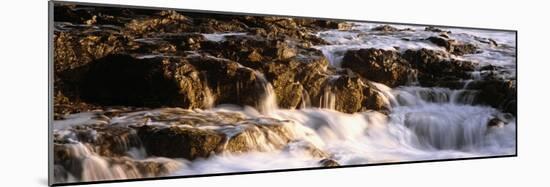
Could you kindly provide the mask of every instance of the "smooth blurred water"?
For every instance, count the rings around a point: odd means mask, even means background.
[[[281,149],[265,139],[266,134],[258,133],[247,136],[247,141],[253,141],[257,150],[246,153],[234,153],[226,152],[206,158],[200,158],[192,161],[170,158],[146,158],[146,150],[140,147],[132,148],[127,155],[134,160],[164,163],[172,175],[187,175],[314,167],[320,166],[319,158],[311,155],[302,145],[310,145],[322,151],[341,165],[366,164],[426,160],[476,157],[500,155],[512,155],[516,153],[516,128],[515,119],[493,108],[487,106],[473,105],[477,91],[462,89],[436,88],[420,87],[415,84],[393,88],[374,82],[370,82],[383,97],[384,101],[390,108],[389,114],[372,111],[350,114],[335,111],[335,102],[339,98],[329,90],[325,90],[320,102],[322,108],[312,108],[310,97],[302,97],[302,106],[298,109],[282,109],[277,107],[277,99],[272,85],[258,72],[254,70],[257,75],[264,96],[257,106],[249,107],[239,107],[223,105],[214,106],[201,112],[222,112],[237,113],[249,119],[255,119],[258,125],[263,125],[262,120],[275,119],[285,121],[284,127],[294,143],[290,143]],[[422,39],[437,34],[432,32],[424,31],[422,27],[394,26],[398,28],[411,28],[415,30],[390,34],[372,30],[377,24],[358,23],[352,31],[326,31],[316,34],[333,45],[315,46],[323,52],[333,67],[339,68],[344,52],[349,49],[368,48],[380,48],[399,51],[424,48],[439,50],[445,50]],[[66,130],[75,126],[90,123],[98,123],[97,119],[92,119],[93,113],[70,114],[67,119],[54,122],[54,133],[74,142],[69,150],[82,159],[82,180],[121,179],[147,177],[152,176],[133,167],[108,164],[106,157],[102,157],[89,147],[78,141],[77,137]],[[490,64],[506,68],[503,78],[515,78],[515,42],[510,42],[510,33],[491,34],[486,32],[457,29],[451,29],[453,38],[478,44],[484,52],[463,57],[450,57],[470,59],[479,64]],[[161,108],[148,111],[140,111],[106,121],[98,121],[104,125],[125,124],[130,125],[142,119],[134,116],[155,116]],[[208,125],[200,128],[214,129],[230,137],[242,131],[238,125],[226,127]],[[500,48],[495,48],[475,40],[474,35],[491,38],[505,46]],[[208,40],[221,41],[225,36],[239,33],[205,35]],[[476,71],[472,73],[472,80],[464,80],[466,84],[481,79],[484,72]],[[147,125],[170,126],[168,122],[147,122]],[[490,126],[489,122],[495,119],[502,119],[501,124]],[[214,103],[215,98],[207,98],[205,102]],[[94,136],[94,131],[89,131],[90,136]],[[74,180],[74,175],[65,180]]]

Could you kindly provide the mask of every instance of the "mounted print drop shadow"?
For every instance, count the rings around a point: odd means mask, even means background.
[[[255,172],[355,166],[516,155],[516,116],[517,112],[516,71],[516,32],[512,31],[308,18],[133,7],[54,2],[52,40],[53,54],[53,93],[51,172],[53,185]]]

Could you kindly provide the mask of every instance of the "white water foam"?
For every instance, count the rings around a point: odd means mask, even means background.
[[[373,28],[384,25],[375,23],[365,23],[353,22],[353,28],[349,31],[333,30],[323,31],[315,34],[331,44],[329,45],[314,46],[318,49],[321,50],[332,66],[337,68],[341,68],[341,62],[346,51],[352,49],[373,48],[398,51],[402,52],[409,49],[416,50],[424,48],[432,50],[445,51],[445,49],[430,42],[424,39],[434,36],[438,36],[440,33],[423,30],[426,27],[394,24],[389,24],[389,26],[399,29],[411,29],[396,32],[372,31]],[[448,55],[453,58],[472,61],[480,66],[492,65],[504,68],[504,78],[515,78],[516,61],[515,50],[515,33],[504,31],[492,31],[469,29],[462,29],[441,27],[440,29],[452,32],[447,34],[450,38],[460,42],[470,43],[475,45],[481,49],[481,53],[469,54],[462,56]],[[489,39],[495,41],[498,46],[493,46]]]
[[[234,36],[245,35],[248,33],[241,33],[238,32],[234,33],[217,33],[205,34],[201,34],[204,36],[206,40],[215,42],[219,42],[224,41],[226,36]]]
[[[325,153],[329,159],[333,159],[342,165],[364,164],[475,157],[501,155],[511,155],[516,153],[515,135],[516,129],[515,119],[500,119],[504,114],[492,107],[473,105],[473,98],[477,93],[463,89],[455,90],[444,88],[427,88],[415,86],[405,86],[392,89],[382,84],[371,82],[378,92],[382,94],[386,103],[391,107],[388,115],[373,111],[350,114],[334,111],[334,103],[338,98],[328,89],[321,99],[323,108],[310,108],[307,102],[299,109],[281,109],[277,107],[277,99],[272,86],[259,72],[253,70],[260,79],[259,83],[264,95],[255,107],[214,106],[210,109],[200,110],[190,110],[189,115],[182,115],[177,118],[193,118],[193,112],[207,113],[213,115],[219,112],[235,113],[259,126],[270,125],[270,120],[281,120],[285,129],[293,139],[286,148],[281,149],[265,139],[269,135],[251,136],[249,140],[261,145],[254,151],[238,154],[224,153],[191,161],[162,158],[148,158],[144,156],[146,151],[139,148],[129,149],[128,156],[139,161],[167,162],[169,167],[176,171],[168,175],[187,175],[313,167],[321,166],[319,157],[313,155],[307,150],[301,150],[301,143],[309,144]],[[428,42],[417,42],[418,38],[425,38],[437,33],[425,31],[418,27],[411,27],[416,31],[404,31],[400,34],[370,31],[376,24],[357,24],[352,31],[327,31],[318,34],[334,45],[318,46],[329,59],[333,67],[339,67],[344,50],[355,48],[381,48],[392,50],[427,48],[438,50],[442,49]],[[75,126],[93,123],[105,123],[96,113],[82,113],[69,116],[64,120],[54,121],[55,133],[73,141],[74,153],[86,160],[82,163],[86,169],[82,178],[87,180],[116,179],[144,177],[143,172],[139,175],[133,170],[122,169],[120,165],[109,165],[107,159],[98,155],[66,130]],[[130,125],[143,122],[146,116],[157,116],[163,109],[154,109],[125,114],[111,119],[106,125]],[[217,124],[201,124],[199,128],[183,124],[180,128],[196,128],[211,129],[231,137],[252,126],[244,124],[235,124],[224,126]],[[465,57],[470,58],[479,57],[481,62],[494,57],[494,63],[500,66],[509,62],[509,56],[494,49],[499,55],[488,52]],[[460,34],[461,30],[453,30],[450,36],[466,41],[471,33]],[[147,120],[144,125],[168,127],[170,123]],[[226,34],[213,34],[206,38],[212,41],[222,41]],[[501,125],[489,125],[490,121],[496,119],[502,120]],[[298,146],[288,148],[294,141],[301,142]],[[481,78],[481,71],[478,78],[478,73],[473,73],[473,79]],[[507,43],[502,39],[494,39],[498,42]],[[483,50],[492,48],[484,44]]]

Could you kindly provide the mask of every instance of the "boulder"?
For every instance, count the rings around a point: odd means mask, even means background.
[[[498,118],[492,118],[492,119],[488,121],[487,126],[490,127],[499,127],[504,125],[504,122]]]
[[[433,36],[428,38],[427,39],[427,40],[439,46],[443,47],[450,53],[457,55],[461,55],[477,53],[479,52],[478,49],[479,49],[476,45],[462,42],[451,39],[446,38],[437,36]]]
[[[253,35],[237,35],[233,36],[226,36],[224,41],[220,43],[218,42],[209,42],[203,45],[202,50],[215,56],[223,57],[229,59],[239,62],[251,67],[257,67],[259,63],[268,61],[285,60],[296,56],[298,51],[297,46],[292,44],[289,40],[273,40]]]
[[[396,28],[389,25],[383,25],[370,29],[373,31],[391,32],[395,32],[400,30]]]
[[[441,30],[443,29],[432,26],[428,26],[427,28],[426,26],[424,30],[426,31],[437,32],[446,34],[450,34],[451,32],[452,31]]]
[[[171,106],[178,106],[193,105],[193,99],[189,99],[187,94],[179,94],[180,87],[176,82],[165,76],[161,59],[140,59],[127,55],[111,55],[97,60],[77,70],[82,77],[77,82],[81,99],[94,103],[105,105],[147,106],[152,107],[157,107],[166,105]],[[189,80],[198,84],[196,89],[200,89],[201,85],[199,80]]]
[[[63,119],[68,115],[74,113],[78,113],[83,112],[90,111],[101,108],[101,106],[95,105],[88,103],[85,102],[72,100],[65,96],[62,91],[56,91],[54,95],[53,103],[54,105],[54,120],[58,120]],[[56,85],[57,87],[55,88],[59,88],[62,86]]]
[[[81,144],[67,143],[65,144],[54,144],[54,177],[57,182],[67,181],[76,179],[86,181],[103,180],[126,179],[165,176],[174,172],[181,168],[183,164],[180,161],[166,158],[158,158],[152,157],[145,159],[137,159],[126,156],[120,156],[112,157],[99,155],[91,148]]]
[[[477,81],[470,84],[468,88],[471,89],[475,89],[480,91],[476,99],[477,103],[488,105],[500,109],[505,112],[517,115],[517,90],[516,83],[512,80],[484,80],[482,81]]]
[[[54,132],[54,149],[56,163],[66,166],[78,166],[77,162],[88,155],[104,157],[141,157],[131,151],[144,148],[143,156],[157,156],[193,160],[197,158],[206,158],[212,155],[225,153],[236,154],[254,151],[273,151],[283,149],[290,142],[296,139],[298,135],[294,129],[294,124],[290,121],[262,117],[250,118],[240,113],[224,112],[197,111],[178,108],[165,108],[161,109],[138,111],[134,110],[122,111],[115,114],[104,111],[99,111],[91,116],[82,114],[74,117],[91,118],[79,124],[72,124],[63,129]],[[56,123],[64,124],[70,122],[57,121]],[[115,115],[109,118],[104,114]]]
[[[142,57],[123,54],[110,55],[83,66],[61,74],[66,81],[64,83],[69,84],[76,89],[76,97],[88,102],[108,106],[145,106],[149,107],[174,106],[189,108],[207,108],[215,104],[228,103],[242,105],[256,106],[263,96],[268,83],[260,72],[243,66],[236,62],[221,58],[191,53],[181,57]],[[69,75],[79,75],[73,77]]]
[[[384,103],[382,97],[379,92],[375,91],[375,88],[371,87],[371,86],[364,83],[363,82],[360,77],[341,76],[333,80],[330,80],[326,83],[325,88],[326,89],[335,96],[335,109],[339,111],[349,113],[353,113],[361,111],[372,110],[384,110],[389,109],[389,106]]]
[[[134,19],[125,25],[124,33],[128,35],[132,35],[142,37],[150,36],[151,34],[162,33],[177,33],[189,31],[192,26],[193,20],[173,10],[166,10],[141,18]]]
[[[163,125],[145,125],[136,127],[139,136],[146,150],[148,155],[176,158],[184,158],[189,160],[193,160],[197,158],[206,158],[215,154],[220,154],[225,153],[232,154],[236,154],[254,151],[269,151],[280,150],[292,140],[296,138],[292,128],[292,122],[278,120],[270,118],[266,118],[246,119],[242,116],[236,115],[229,113],[216,113],[217,115],[178,109],[172,109],[167,111],[160,111],[154,114],[155,118],[148,118],[150,122]]]
[[[205,42],[205,38],[202,34],[193,32],[188,32],[190,33],[173,33],[159,34],[157,37],[161,38],[161,40],[169,42],[171,44],[176,47],[177,51],[191,51],[200,49],[203,42]]]
[[[427,86],[442,86],[449,85],[449,82],[455,82],[464,79],[469,79],[470,75],[469,72],[474,71],[475,67],[473,63],[469,61],[463,61],[450,58],[448,56],[445,52],[426,49],[417,50],[406,50],[401,56],[408,61],[413,68],[418,70],[418,79],[421,84]]]
[[[324,160],[320,160],[319,163],[322,167],[337,167],[341,165],[335,160],[331,159],[322,159]]]
[[[216,16],[204,15],[191,14],[189,15],[192,19],[193,26],[188,28],[187,31],[189,32],[212,33],[236,32],[247,32],[248,26],[239,21],[237,16],[229,16],[229,18],[222,18],[222,16],[214,17]],[[234,17],[234,19],[230,19],[231,17]]]
[[[66,32],[59,32],[54,35],[54,70],[58,72],[79,67],[92,61],[106,56],[124,50],[126,44],[129,40],[129,38],[120,34],[115,33],[103,32],[94,33],[88,34],[79,32],[70,31]]]
[[[176,69],[172,69],[171,72],[182,72],[178,69],[185,68],[182,65],[186,64],[192,67],[198,72],[200,72],[199,77],[203,77],[200,82],[208,88],[212,98],[215,99],[214,104],[235,104],[243,106],[257,106],[262,102],[263,98],[267,93],[268,85],[269,84],[262,73],[253,69],[243,66],[237,62],[222,58],[219,58],[207,55],[191,54],[182,59],[169,59],[165,63]],[[193,90],[197,88],[193,85],[184,85],[189,90]],[[177,79],[182,76],[175,74],[171,74]]]
[[[363,77],[373,81],[382,83],[391,87],[393,87],[407,83],[410,74],[414,73],[406,60],[402,58],[398,52],[372,48],[367,49],[351,50],[346,52],[341,63],[343,68],[349,68]]]
[[[296,108],[306,96],[303,94],[308,94],[308,97],[315,97],[318,93],[319,95],[323,80],[328,76],[319,74],[325,72],[328,65],[328,61],[323,55],[321,51],[314,49],[310,49],[308,50],[299,50],[299,55],[286,60],[274,61],[262,63],[258,69],[264,73],[268,81],[271,82],[275,90],[278,100],[277,100],[280,107],[285,108]],[[317,73],[319,73],[318,77],[313,78]]]
[[[304,26],[306,27],[320,29],[318,30],[325,29],[329,29],[346,30],[350,30],[353,26],[353,24],[348,22],[329,20],[311,19],[309,18],[296,18],[298,19],[294,19],[299,23],[300,26]],[[306,22],[302,21],[304,20],[309,20]]]
[[[142,141],[145,148],[149,156],[157,156],[177,158],[183,158],[191,160],[200,157],[208,157],[216,152],[217,149],[221,144],[223,140],[223,135],[211,130],[201,130],[197,128],[183,127],[174,126],[172,127],[165,127],[143,126],[138,129],[138,134]]]

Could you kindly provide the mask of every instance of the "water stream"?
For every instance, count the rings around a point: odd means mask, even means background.
[[[300,147],[310,144],[321,150],[341,165],[365,164],[472,157],[516,154],[515,133],[516,129],[515,118],[494,108],[472,104],[477,92],[466,88],[458,89],[421,87],[415,84],[392,88],[375,82],[371,82],[384,96],[385,100],[391,108],[389,114],[372,111],[350,114],[335,111],[335,101],[339,99],[329,90],[325,90],[320,102],[322,106],[318,108],[313,108],[309,97],[303,97],[300,109],[282,109],[277,107],[277,99],[272,85],[257,71],[265,95],[256,108],[247,107],[241,108],[216,106],[201,112],[223,112],[236,113],[250,119],[272,118],[285,121],[286,127],[295,141],[282,149],[277,149],[262,139],[265,135],[249,136],[250,140],[266,145],[261,150],[238,154],[226,153],[198,159],[191,161],[180,159],[157,157],[147,157],[146,150],[138,144],[129,144],[127,158],[138,163],[162,163],[162,168],[166,171],[163,175],[185,175],[314,167],[321,166],[319,159]],[[361,24],[355,27],[356,31],[326,31],[317,34],[333,44],[325,46],[317,46],[325,55],[333,67],[338,68],[342,59],[343,51],[354,48],[379,47],[395,50],[425,48],[443,50],[432,43],[413,41],[434,34],[427,31],[389,35],[369,31],[374,24]],[[156,176],[150,171],[145,171],[137,164],[122,161],[118,164],[107,164],[113,161],[99,155],[97,151],[80,142],[77,137],[66,138],[75,142],[70,149],[83,160],[81,176],[66,176],[64,180],[71,181],[76,179],[87,180],[118,179],[148,177]],[[486,47],[489,52],[463,57],[504,68],[503,77],[515,77],[515,64],[509,61],[514,58],[506,55],[511,51]],[[91,118],[89,114],[81,113],[69,119],[54,121],[55,133],[69,137],[74,136],[64,130],[75,125],[90,123]],[[104,121],[108,125],[132,124],[131,113],[126,116]],[[511,37],[510,36],[488,36],[503,44],[515,47],[513,43],[501,38]],[[472,36],[455,28],[453,36],[458,36],[464,40],[469,40]],[[229,134],[240,132],[239,125],[219,130]],[[467,83],[481,79],[482,71],[475,71],[471,80],[463,80]],[[134,114],[154,116],[157,109]],[[220,40],[225,35],[212,35],[210,40]],[[488,125],[494,119],[502,120],[496,125]],[[153,124],[167,126],[171,124],[167,121]],[[213,103],[212,98],[208,98],[207,103]],[[423,28],[412,27],[418,31]]]

